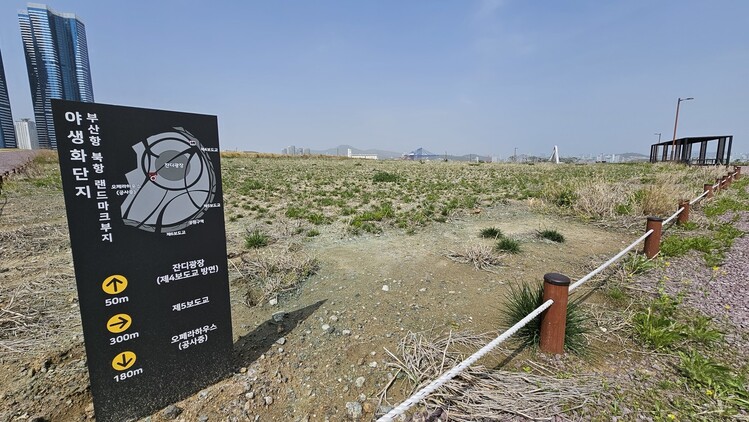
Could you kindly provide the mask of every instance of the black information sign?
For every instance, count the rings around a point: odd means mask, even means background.
[[[52,106],[91,385],[97,421],[120,421],[145,415],[196,392],[227,374],[230,367],[232,340],[217,120],[212,116],[57,100],[53,100]]]

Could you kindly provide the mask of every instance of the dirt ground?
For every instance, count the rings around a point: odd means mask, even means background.
[[[147,421],[340,421],[353,419],[372,420],[406,397],[409,387],[405,379],[397,378],[386,350],[395,351],[399,341],[409,332],[427,332],[429,336],[466,330],[495,334],[503,330],[500,313],[509,284],[541,280],[545,272],[560,272],[576,280],[639,237],[645,227],[639,218],[629,229],[614,229],[542,212],[523,201],[507,201],[451,215],[444,223],[433,222],[409,235],[388,225],[382,233],[353,236],[342,221],[314,226],[320,233],[312,238],[295,232],[296,222],[279,218],[271,222],[245,219],[226,222],[234,341],[233,372],[221,381],[143,419]],[[47,177],[0,194],[0,421],[78,421],[94,419],[62,193]],[[602,296],[583,294],[597,325],[594,356],[571,363],[585,366],[584,371],[575,371],[567,360],[551,361],[550,366],[564,372],[620,374],[613,382],[641,389],[634,392],[643,396],[660,386],[654,379],[643,384],[641,374],[661,373],[671,377],[673,362],[656,353],[631,351],[631,339],[618,338],[614,327],[628,323],[627,309],[607,313]],[[247,305],[247,261],[292,254],[317,259],[320,268],[294,291],[251,307]],[[489,272],[450,260],[446,254],[477,244],[491,246],[494,241],[478,237],[481,229],[494,226],[521,243],[522,253],[500,255],[502,265]],[[274,236],[271,246],[249,250],[243,244],[248,229],[261,226]],[[610,396],[600,396],[573,417],[591,421],[601,406],[609,406]],[[529,361],[521,357],[481,362],[495,366],[499,361],[522,374]],[[561,245],[537,237],[537,230],[557,229],[567,240]],[[684,257],[667,268],[698,274],[685,263],[692,258]],[[628,290],[654,294],[656,282],[648,290],[645,282],[625,286]],[[502,349],[504,356],[516,352],[509,343]],[[11,177],[17,180],[36,176],[27,172]],[[744,256],[745,244],[733,252]],[[631,420],[640,419],[640,413],[630,413]]]
[[[360,402],[364,421],[373,419],[380,405],[395,405],[403,397],[392,391],[382,403],[379,394],[390,384],[395,372],[385,365],[385,349],[394,350],[399,339],[407,332],[463,330],[486,332],[501,330],[499,313],[508,283],[542,279],[545,272],[560,272],[576,279],[621,249],[640,233],[614,232],[567,218],[535,212],[521,202],[513,202],[458,215],[443,223],[434,223],[409,236],[394,228],[378,235],[351,236],[341,225],[320,226],[318,237],[285,239],[259,251],[247,251],[242,244],[246,223],[227,223],[235,350],[233,375],[144,420],[221,421],[233,420],[298,421],[347,420],[347,403]],[[93,416],[62,194],[58,191],[39,189],[32,192],[5,193],[0,199],[0,303],[2,308],[0,354],[0,420],[48,420],[57,421],[90,420]],[[276,305],[245,306],[246,287],[242,282],[242,258],[257,254],[282,254],[292,245],[299,252],[318,259],[321,268],[294,293],[280,297]],[[491,246],[493,241],[479,238],[480,229],[492,226],[521,241],[522,253],[502,256],[502,265],[493,272],[475,270],[472,265],[453,262],[445,254],[479,242]],[[567,238],[562,245],[537,238],[537,229],[556,229]]]
[[[347,402],[362,403],[362,420],[373,419],[380,405],[395,405],[402,398],[397,392],[389,394],[385,403],[379,397],[395,373],[385,365],[385,349],[394,350],[399,339],[407,332],[463,330],[487,332],[501,329],[498,315],[508,283],[542,279],[545,272],[560,272],[575,278],[584,275],[592,262],[599,263],[622,248],[635,234],[616,233],[562,217],[535,213],[520,202],[481,209],[481,213],[458,215],[444,223],[431,225],[409,236],[393,228],[379,235],[350,236],[341,225],[320,226],[321,235],[293,245],[302,253],[319,260],[321,269],[292,294],[280,297],[276,305],[245,306],[245,286],[242,282],[242,258],[251,258],[253,254],[283,254],[292,242],[284,238],[268,248],[249,252],[242,246],[243,225],[228,223],[233,329],[235,341],[234,375],[145,420],[311,420],[347,420]],[[3,309],[2,330],[7,330],[0,345],[0,420],[85,420],[93,417],[63,201],[60,192],[41,192],[30,195],[3,195],[0,217],[0,279]],[[492,241],[478,238],[479,230],[493,225],[522,242],[522,254],[502,256],[502,265],[493,272],[475,270],[472,265],[453,262],[445,254],[479,242],[491,246]],[[537,229],[556,228],[568,239],[563,245],[537,238]]]

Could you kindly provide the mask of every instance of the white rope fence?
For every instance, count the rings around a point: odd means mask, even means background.
[[[388,422],[393,421],[395,417],[404,413],[461,372],[472,365],[482,357],[513,335],[520,329],[548,308],[553,304],[553,300],[548,300],[520,321],[507,330],[498,337],[465,360],[436,379],[404,401],[385,415],[378,419],[378,422]],[[620,259],[650,235],[654,231],[651,229],[613,257],[603,264],[573,284],[568,287],[570,293],[578,287],[591,279],[606,268]]]
[[[666,225],[680,214],[684,209],[684,207],[680,207],[675,213],[661,223],[665,226]]]
[[[553,304],[553,300],[548,300],[541,305],[528,315],[471,356],[436,379],[404,401],[385,415],[379,418],[377,422],[389,422],[393,421],[395,417],[402,414],[464,370],[470,366],[510,337]]]
[[[702,194],[690,201],[690,205],[692,205],[696,203],[706,196],[706,195],[710,192],[706,190]]]
[[[627,253],[640,243],[646,239],[653,231],[653,229],[649,230],[643,235],[613,257],[603,264],[579,280],[572,284],[569,288],[569,293],[571,293],[578,287],[591,279],[596,275],[615,262],[623,257]]]
[[[553,304],[553,300],[549,299],[521,320],[465,360],[436,379],[391,410],[385,415],[379,418],[377,422],[390,422],[424,399],[430,394],[435,391],[470,366],[510,337]],[[568,293],[570,294],[580,286],[591,279],[624,256],[654,232],[651,228],[644,234],[599,267],[569,286]],[[666,225],[684,211],[685,207],[680,207],[675,213],[661,223]],[[701,195],[690,201],[690,205],[698,202],[710,192],[705,190]],[[713,185],[713,189],[719,186],[720,182]]]

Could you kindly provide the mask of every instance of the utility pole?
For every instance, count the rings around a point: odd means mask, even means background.
[[[675,122],[674,129],[672,145],[671,157],[671,161],[674,161],[676,157],[675,158],[676,145],[675,145],[677,129],[679,112],[680,102],[685,101],[691,100],[695,99],[693,97],[683,98],[678,98],[677,103]]]

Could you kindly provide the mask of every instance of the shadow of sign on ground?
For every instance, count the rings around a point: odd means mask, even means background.
[[[245,367],[252,363],[269,350],[278,339],[286,335],[309,317],[328,300],[326,299],[314,303],[305,307],[289,312],[280,311],[274,314],[272,318],[259,325],[256,329],[241,337],[234,343],[234,359],[237,367]]]

